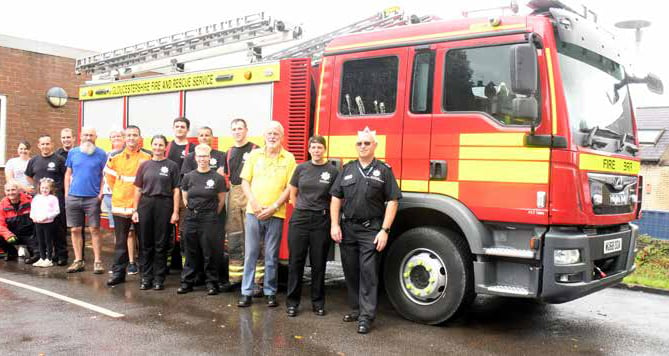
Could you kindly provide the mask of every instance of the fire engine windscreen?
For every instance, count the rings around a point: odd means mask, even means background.
[[[626,133],[631,140],[633,135],[632,117],[628,86],[624,81],[625,75],[623,66],[608,58],[582,47],[562,41],[558,46],[558,55],[572,134],[577,143],[582,144],[583,140],[576,139],[584,132],[591,132],[595,135],[615,139],[621,139]]]

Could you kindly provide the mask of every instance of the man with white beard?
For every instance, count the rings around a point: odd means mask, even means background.
[[[67,226],[71,228],[72,243],[75,256],[75,260],[67,269],[68,273],[80,272],[84,270],[85,266],[83,259],[82,231],[85,224],[85,219],[88,218],[88,226],[91,234],[94,256],[94,269],[93,273],[98,274],[105,273],[101,260],[100,221],[100,209],[102,197],[103,172],[107,159],[105,151],[95,146],[97,136],[95,128],[81,128],[81,145],[69,151],[66,163],[67,168],[64,180],[64,184],[66,200],[66,210]]]

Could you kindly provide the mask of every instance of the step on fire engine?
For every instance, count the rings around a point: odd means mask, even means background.
[[[230,121],[238,116],[248,119],[253,142],[261,143],[261,126],[272,118],[283,123],[287,131],[285,145],[299,160],[307,160],[306,141],[310,134],[324,135],[328,141],[328,157],[335,166],[356,158],[356,132],[367,126],[377,131],[377,157],[390,163],[404,194],[384,259],[383,271],[386,293],[397,311],[408,319],[431,324],[444,322],[469,305],[477,293],[537,299],[553,303],[569,301],[614,284],[633,271],[637,227],[631,223],[639,212],[639,164],[637,132],[628,84],[645,83],[652,92],[662,92],[662,84],[653,74],[640,79],[627,74],[615,38],[581,12],[558,1],[531,0],[532,14],[442,21],[432,17],[407,17],[398,9],[391,9],[334,32],[262,58],[262,37],[280,34],[267,44],[299,37],[302,30],[268,18],[261,27],[246,26],[251,19],[231,21],[214,29],[220,36],[203,31],[173,36],[173,42],[143,44],[77,61],[77,71],[114,79],[174,63],[173,69],[180,69],[181,59],[175,59],[175,46],[190,55],[218,43],[222,52],[249,50],[257,64],[189,73],[178,73],[84,85],[80,91],[82,125],[97,127],[100,137],[106,137],[111,129],[131,124],[141,127],[145,137],[169,132],[173,117],[187,116],[195,127],[212,126],[219,149],[225,150],[233,144],[228,135]],[[288,257],[285,238],[280,257]]]

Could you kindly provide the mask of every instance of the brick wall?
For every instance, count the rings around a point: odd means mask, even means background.
[[[642,209],[647,210],[665,210],[669,211],[669,166],[664,166],[653,164],[642,164],[640,173],[643,177],[644,181],[643,194]]]
[[[74,72],[75,59],[73,59],[15,49],[0,47],[0,95],[5,95],[7,99],[6,146],[6,159],[17,156],[16,149],[19,141],[25,139],[32,144],[32,155],[39,154],[36,145],[38,136],[42,134],[49,134],[53,137],[56,147],[60,147],[60,129],[67,127],[73,128],[76,136],[79,103],[78,98],[78,86],[84,83],[88,78],[83,76],[77,76]],[[65,106],[61,108],[54,108],[46,102],[46,91],[55,86],[62,87],[67,93],[69,98]],[[4,170],[0,170],[0,183],[4,185]]]

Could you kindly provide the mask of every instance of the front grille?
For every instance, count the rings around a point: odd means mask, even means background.
[[[634,205],[626,205],[624,206],[599,206],[593,207],[593,209],[594,213],[599,215],[612,214],[622,214],[631,213],[634,209]]]
[[[636,206],[637,182],[637,177],[631,176],[594,173],[588,173],[591,198],[593,212],[598,215],[615,214],[627,214],[633,212]]]

